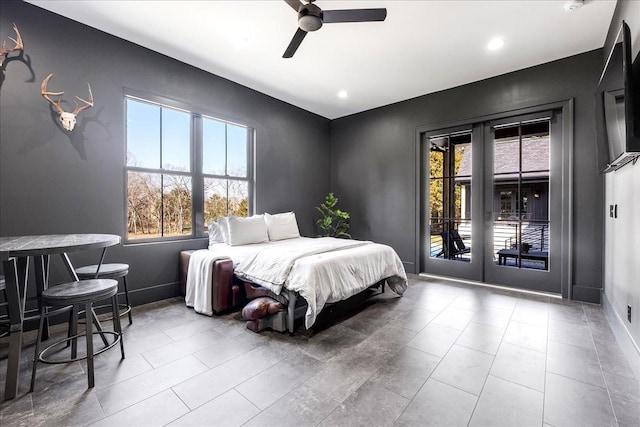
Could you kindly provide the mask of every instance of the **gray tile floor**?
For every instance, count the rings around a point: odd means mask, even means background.
[[[324,314],[317,329],[306,331],[300,328],[295,336],[271,332],[256,334],[245,329],[237,313],[213,318],[196,314],[178,298],[134,308],[134,324],[125,328],[126,359],[121,362],[116,348],[96,358],[96,388],[86,390],[85,363],[40,366],[35,393],[28,393],[33,336],[23,352],[21,391],[15,400],[1,404],[0,425],[200,426],[207,425],[233,426],[374,425],[422,426],[429,425],[492,426],[640,426],[640,387],[613,336],[601,308],[596,306],[430,279],[413,278],[403,299],[389,292],[353,307],[337,307]],[[0,369],[3,377],[6,364],[6,343],[0,340]]]

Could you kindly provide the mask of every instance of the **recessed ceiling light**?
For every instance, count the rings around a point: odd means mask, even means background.
[[[338,92],[338,97],[342,99],[344,99],[348,97],[348,92],[346,90],[342,90]]]
[[[503,39],[497,37],[493,39],[488,43],[487,48],[492,51],[494,51],[498,50],[503,47],[505,43]]]
[[[569,0],[565,2],[564,6],[564,10],[570,12],[578,9],[582,7],[584,3],[583,4],[583,0]]]
[[[232,46],[239,49],[246,48],[249,44],[249,38],[245,35],[236,35],[231,37],[230,37],[229,41]]]

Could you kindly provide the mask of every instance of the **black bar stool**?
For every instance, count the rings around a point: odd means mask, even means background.
[[[130,326],[132,322],[131,305],[129,299],[128,285],[126,277],[129,270],[129,265],[122,263],[107,263],[99,265],[99,272],[96,276],[98,265],[92,265],[80,267],[74,270],[80,280],[93,279],[116,279],[122,277],[123,281],[126,304],[120,304],[121,309],[120,314],[122,316],[128,313],[129,323]]]
[[[94,388],[94,356],[103,352],[114,346],[119,342],[121,351],[121,358],[125,359],[117,297],[118,281],[111,279],[94,279],[90,280],[70,282],[50,287],[41,293],[42,307],[35,352],[30,392],[34,392],[36,372],[38,362],[53,364],[73,362],[78,360],[87,359],[88,388]],[[47,359],[47,353],[61,343],[77,339],[83,334],[76,334],[60,340],[49,346],[40,352],[40,343],[44,327],[44,318],[73,308],[76,314],[79,310],[80,306],[84,306],[87,318],[85,334],[86,340],[86,356],[78,357],[72,352],[72,358],[61,360]],[[93,332],[93,322],[89,320],[89,316],[93,316],[93,303],[110,297],[111,301],[114,331],[104,331],[98,323],[98,331]],[[114,336],[114,341],[94,353],[93,346],[93,334],[100,334],[103,338],[106,333]],[[78,321],[74,317],[73,322]]]

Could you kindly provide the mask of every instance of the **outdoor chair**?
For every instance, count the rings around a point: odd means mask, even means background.
[[[448,259],[452,259],[457,257],[463,254],[470,253],[471,249],[472,248],[466,247],[462,239],[457,230],[450,230],[441,233],[442,239],[443,248],[441,252],[436,256],[438,257],[444,255],[444,257]]]
[[[449,231],[451,239],[453,240],[456,250],[456,255],[461,254],[470,253],[471,249],[471,248],[466,246],[463,241],[458,231],[454,229]]]

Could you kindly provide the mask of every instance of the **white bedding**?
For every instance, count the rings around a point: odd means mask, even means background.
[[[401,260],[391,247],[371,242],[330,238],[307,238],[301,237],[272,242],[240,246],[229,246],[225,244],[213,244],[209,246],[210,257],[222,256],[232,258],[234,265],[234,271],[237,276],[266,287],[276,294],[280,294],[283,288],[297,292],[306,300],[308,305],[304,324],[308,328],[312,326],[318,314],[327,302],[343,300],[360,292],[373,284],[385,279],[394,292],[402,295],[407,285],[407,278]]]

